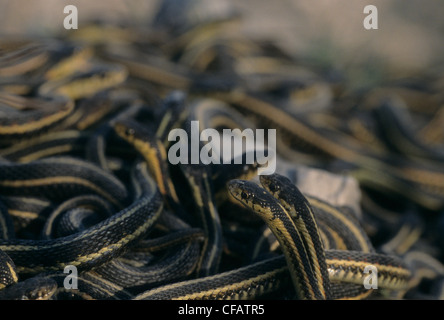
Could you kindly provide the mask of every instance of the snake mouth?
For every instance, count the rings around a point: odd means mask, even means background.
[[[254,210],[258,207],[262,208],[266,208],[271,205],[274,205],[274,200],[272,195],[266,190],[262,188],[254,182],[246,180],[235,179],[228,182],[227,185],[230,196],[234,202],[242,204],[245,207]]]

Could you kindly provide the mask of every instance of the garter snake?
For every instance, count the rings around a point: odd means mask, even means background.
[[[137,167],[136,176],[141,187],[142,192],[141,196],[128,206],[110,217],[83,231],[60,238],[47,240],[29,240],[19,239],[1,240],[0,249],[10,256],[16,265],[18,272],[28,274],[33,274],[44,271],[58,271],[67,265],[73,265],[80,269],[90,269],[99,264],[108,261],[127,246],[148,232],[162,211],[163,206],[157,188],[147,172],[146,166],[141,165]]]
[[[218,210],[214,202],[213,195],[213,187],[211,181],[211,173],[206,166],[198,165],[186,165],[181,165],[181,169],[188,182],[197,210],[197,217],[200,222],[199,225],[203,230],[205,234],[205,238],[202,252],[197,269],[199,276],[215,274],[219,268],[222,250],[222,243],[223,239],[220,218]]]
[[[49,300],[53,296],[56,291],[57,287],[57,283],[53,280],[48,278],[40,277],[33,277],[35,278],[30,278],[10,286],[0,291],[0,300]]]
[[[325,252],[316,248],[322,248],[322,242],[314,214],[309,203],[300,192],[295,185],[291,183],[289,179],[276,175],[260,176],[261,183],[269,193],[278,199],[283,208],[287,211],[294,222],[297,229],[299,230],[304,243],[304,246],[310,258],[309,262],[312,266],[314,275],[319,286],[323,287],[323,296],[328,297],[329,284],[323,284],[324,280],[328,278],[326,270],[325,259]]]
[[[434,242],[442,230],[437,224],[435,236],[427,233],[444,208],[442,158],[442,113],[439,81],[375,92],[348,92],[297,64],[283,49],[267,41],[247,38],[237,31],[238,17],[198,24],[169,26],[160,16],[160,30],[93,25],[67,39],[48,41],[0,41],[0,299],[246,299],[279,298],[318,299],[362,299],[376,297],[442,297],[443,269],[438,257],[443,252]],[[303,192],[280,175],[256,177],[258,163],[245,165],[247,154],[239,149],[240,163],[171,165],[166,157],[171,146],[168,135],[175,128],[189,130],[190,121],[199,121],[200,129],[251,129],[259,127],[278,129],[279,155],[294,163],[300,162],[354,175],[371,198],[363,201],[364,219],[344,207],[338,207]],[[65,289],[63,267],[70,264],[79,267],[78,290]],[[364,287],[366,265],[377,266],[379,290],[369,290]],[[389,93],[401,98],[405,105],[384,105],[379,99]],[[392,208],[377,207],[388,198],[395,203]],[[420,115],[420,120],[404,118],[404,111]],[[422,291],[429,281],[436,281],[423,296]],[[427,218],[408,220],[410,214]],[[383,195],[378,204],[370,202]],[[311,181],[323,187],[324,181]],[[249,180],[259,178],[260,185]]]
[[[332,278],[337,281],[332,275],[332,271],[328,270],[331,276],[327,277],[327,264],[329,260],[325,258],[324,248],[314,215],[314,211],[307,200],[287,178],[275,174],[270,176],[261,176],[261,182],[270,193],[251,182],[239,180],[233,180],[229,182],[228,187],[233,198],[251,209],[263,218],[276,237],[280,244],[287,247],[282,249],[289,265],[290,273],[294,272],[293,279],[297,278],[302,276],[312,282],[312,288],[324,293],[323,297],[328,298],[329,279]],[[364,241],[362,254],[371,256],[371,252],[367,253],[369,245]],[[411,272],[405,268],[401,271],[407,278]],[[389,281],[398,282],[395,274]],[[361,265],[368,265],[370,260],[364,260]],[[341,252],[329,249],[330,254]],[[305,255],[305,260],[301,259],[298,255]],[[341,253],[347,254],[347,250]],[[295,286],[297,293],[297,282]],[[318,272],[316,276],[314,270]],[[402,285],[398,288],[402,289]]]
[[[412,124],[405,107],[401,102],[396,99],[392,98],[381,105],[376,111],[377,120],[379,121],[381,130],[388,145],[391,149],[415,159],[419,158],[426,159],[430,162],[435,162],[439,163],[444,161],[444,153],[440,150],[428,145],[419,139],[419,135],[415,135],[415,131],[411,130]]]
[[[8,215],[13,221],[13,227],[7,229],[9,234],[15,233],[15,237],[26,237],[28,233],[32,234],[45,223],[45,218],[51,207],[51,201],[45,200],[39,198],[22,196],[2,196],[1,200],[7,208]],[[12,234],[10,237],[3,236],[3,239],[13,238]]]
[[[127,300],[133,298],[133,295],[122,287],[113,283],[105,279],[94,271],[82,272],[77,277],[77,289],[73,290],[64,288],[64,282],[66,278],[66,274],[58,272],[47,274],[44,278],[54,281],[57,285],[56,289],[54,293],[54,298],[57,300]]]
[[[305,246],[302,233],[297,227],[286,209],[281,206],[272,195],[252,182],[237,180],[231,180],[228,186],[231,195],[238,201],[252,209],[256,213],[265,221],[277,238],[286,257],[294,285],[299,299],[327,299],[326,287],[329,285],[326,279],[319,280],[315,273],[311,260],[316,258],[309,256],[314,253]],[[325,288],[321,283],[326,282]]]
[[[3,199],[0,202],[0,239],[9,239],[14,237],[15,235],[14,227],[13,225],[13,221],[9,213],[7,205],[4,204]]]
[[[74,130],[65,130],[67,131],[54,132],[43,134],[39,136],[22,141],[0,151],[0,156],[1,156],[10,161],[21,163],[25,163],[57,155],[71,154],[82,150],[87,138],[85,134],[80,131]]]
[[[91,225],[93,225],[111,216],[115,210],[113,206],[110,203],[100,196],[87,194],[73,197],[70,198],[54,208],[48,215],[45,220],[45,223],[42,229],[42,238],[45,239],[57,238],[86,229]]]
[[[342,210],[326,202],[308,195],[303,196],[309,201],[309,207],[319,228],[319,235],[314,234],[313,238],[321,237],[322,246],[326,249],[361,251],[366,253],[375,251],[369,238],[360,223],[354,217]],[[250,259],[254,261],[262,254],[269,251],[274,252],[279,248],[278,244],[274,236],[270,233],[268,227],[260,234]],[[267,246],[263,250],[261,246]]]
[[[65,46],[58,46],[51,52],[54,57],[51,65],[45,73],[44,77],[48,80],[61,79],[81,70],[85,70],[88,68],[89,60],[93,55],[93,51],[91,47],[74,45],[67,45]]]
[[[114,176],[98,169],[98,167],[87,162],[75,158],[67,157],[60,157],[58,158],[49,158],[22,164],[9,163],[1,165],[0,189],[4,195],[15,195],[28,196],[37,195],[42,196],[41,193],[51,199],[63,199],[64,197],[88,193],[95,193],[103,197],[120,208],[127,198],[127,192],[125,186]],[[106,185],[111,187],[107,189],[103,188]]]
[[[105,279],[130,290],[135,287],[156,287],[167,283],[184,279],[190,276],[194,271],[198,262],[200,245],[203,239],[203,234],[201,230],[196,228],[191,228],[172,232],[164,236],[158,238],[142,241],[138,247],[134,247],[130,252],[95,269],[95,271]]]
[[[4,40],[0,43],[0,51],[2,54],[0,61],[0,76],[3,77],[12,77],[10,76],[25,74],[43,65],[49,58],[48,52],[45,44],[41,43],[23,40],[24,41]]]
[[[270,297],[273,293],[289,291],[291,296],[290,276],[286,261],[283,255],[279,255],[237,269],[198,279],[185,281],[152,289],[138,295],[133,299],[140,300],[173,299],[194,300],[218,300],[241,299],[255,299],[266,296]],[[351,251],[331,251],[327,250],[326,255],[330,280],[340,279],[339,281],[362,285],[365,277],[362,261],[368,261],[375,264],[381,272],[381,281],[377,284],[382,288],[394,290],[405,289],[410,274],[401,260],[394,256],[367,254]],[[342,293],[332,297],[338,299],[347,299],[347,294]],[[370,294],[372,290],[366,290],[366,295]]]
[[[65,96],[75,100],[93,95],[99,91],[112,87],[123,82],[127,76],[127,72],[125,68],[120,65],[95,65],[93,68],[82,73],[76,73],[65,78],[45,82],[39,89],[39,94],[42,96]]]
[[[19,282],[19,278],[17,272],[15,264],[7,254],[0,250],[0,300],[45,300],[50,298],[55,292],[57,285],[53,280],[37,276]]]
[[[307,148],[323,157],[327,156],[343,161],[351,166],[350,174],[355,177],[364,186],[383,188],[411,199],[420,205],[435,211],[443,206],[442,197],[442,181],[431,176],[442,175],[442,170],[436,166],[429,166],[407,161],[401,157],[391,154],[391,161],[385,153],[371,151],[360,144],[354,139],[341,132],[333,131],[322,132],[300,115],[289,113],[257,95],[239,90],[233,90],[231,93],[215,92],[214,96],[233,105],[244,112],[255,115],[262,122],[278,129],[277,137],[279,142],[284,141],[284,137],[292,142],[299,142]],[[287,150],[285,143],[278,144],[277,148]],[[297,151],[293,156],[300,157]]]
[[[72,101],[64,97],[44,98],[40,97],[36,98],[27,98],[9,94],[0,93],[0,111],[2,116],[0,119],[0,142],[4,143],[10,139],[21,139],[25,137],[37,134],[52,127],[70,115],[74,109],[74,105]]]
[[[123,139],[132,145],[144,158],[159,188],[160,192],[164,197],[167,204],[176,210],[179,205],[179,200],[174,186],[170,177],[167,160],[167,152],[162,142],[156,138],[154,132],[150,132],[151,128],[142,125],[134,120],[128,119],[114,121],[113,125],[114,131]]]
[[[236,161],[240,159],[246,160],[246,154],[252,150],[236,150],[237,152],[242,151],[242,154],[230,154],[230,163],[222,160],[222,156],[227,157],[220,152],[215,156],[220,158],[220,164],[205,165],[200,162],[197,164],[192,164],[192,159],[188,158],[188,163],[179,165],[190,187],[191,192],[197,206],[197,210],[202,227],[207,237],[208,241],[204,242],[204,250],[201,263],[204,267],[199,274],[206,276],[214,273],[219,268],[223,235],[219,210],[217,204],[223,201],[226,196],[225,184],[232,178],[239,177],[247,177],[255,174],[258,167],[257,162],[250,163],[246,161]],[[198,121],[200,130],[211,129],[215,129],[220,131],[231,128],[243,129],[252,127],[252,123],[244,119],[236,117],[236,112],[223,102],[211,99],[196,99],[190,104],[188,115],[182,126],[187,134],[188,138],[188,148],[191,148],[193,142],[190,139],[192,131],[191,125],[192,121]],[[191,150],[189,150],[187,155],[191,155]],[[218,141],[212,141],[212,143],[218,143]]]
[[[211,200],[212,194],[212,190],[209,184],[210,173],[208,172],[206,167],[202,167],[182,165],[181,168],[192,191],[192,195],[197,205],[197,210],[206,236],[204,242],[202,256],[197,269],[201,272],[206,275],[214,273],[217,269],[220,257],[220,251],[222,238],[220,224],[216,208]],[[125,120],[119,120],[114,123],[114,129],[118,135],[133,145],[142,155],[156,178],[160,190],[170,207],[176,211],[183,209],[178,208],[179,200],[171,179],[165,147],[161,140],[163,128],[157,130],[157,138],[155,132],[150,132],[148,128],[128,119]],[[168,113],[163,117],[170,117]]]

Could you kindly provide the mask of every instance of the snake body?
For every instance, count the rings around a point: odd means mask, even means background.
[[[423,91],[424,84],[394,84],[385,89],[351,92],[306,68],[278,46],[267,41],[249,39],[237,31],[239,17],[230,15],[218,21],[165,25],[169,17],[160,11],[152,28],[88,26],[71,37],[44,40],[0,40],[0,299],[128,299],[143,300],[172,299],[304,299],[308,300],[442,297],[444,268],[440,257],[443,240],[440,214],[444,208],[444,172],[442,166],[444,137],[442,104],[439,99],[439,78]],[[209,128],[223,137],[223,130],[276,129],[278,173],[257,176],[261,164],[256,160],[246,163],[253,150],[233,150],[231,162],[205,163],[172,163],[168,157],[173,144],[168,135],[176,128],[186,137],[187,160],[191,160],[191,146],[205,147],[209,137],[192,142],[192,121],[199,122],[200,133]],[[362,214],[313,194],[304,193],[293,177],[301,164],[355,177],[360,186]],[[365,287],[368,265],[378,270],[378,289]],[[65,267],[77,269],[77,289],[67,287]],[[329,190],[322,179],[310,182]],[[212,159],[222,160],[222,154],[213,153]],[[420,115],[418,122],[408,115]]]

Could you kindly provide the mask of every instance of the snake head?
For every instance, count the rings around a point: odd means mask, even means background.
[[[228,182],[228,190],[231,197],[235,202],[239,202],[246,207],[256,212],[275,204],[277,200],[268,192],[253,181],[241,180],[236,179]]]
[[[306,209],[309,205],[307,200],[301,192],[291,180],[284,176],[275,173],[271,175],[260,175],[260,181],[263,187],[274,196],[285,209],[293,214],[294,217],[299,217],[299,212]]]
[[[278,174],[273,174],[271,175],[261,175],[260,177],[260,181],[263,187],[267,190],[274,195],[278,194],[282,189],[283,183],[283,178],[288,179]]]
[[[113,123],[113,128],[117,135],[124,139],[128,141],[132,140],[136,132],[132,125],[132,121],[126,120],[118,120]]]
[[[128,118],[123,119],[119,119],[114,121],[112,125],[114,130],[117,134],[119,136],[130,143],[135,143],[139,141],[148,142],[152,143],[155,139],[155,134],[149,126],[135,120]]]
[[[227,185],[229,193],[232,198],[233,199],[242,203],[244,203],[249,202],[254,195],[249,191],[247,185],[246,187],[247,181],[243,180],[235,179],[228,182]]]

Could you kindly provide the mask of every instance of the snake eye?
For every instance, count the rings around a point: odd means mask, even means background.
[[[244,192],[241,192],[241,198],[243,199],[247,199],[248,198],[248,194]]]
[[[272,192],[275,192],[279,189],[278,186],[277,187],[274,183],[270,183],[268,187],[270,188],[268,189]]]
[[[135,130],[131,128],[127,128],[125,131],[125,133],[127,136],[131,136],[134,135],[135,131]]]

